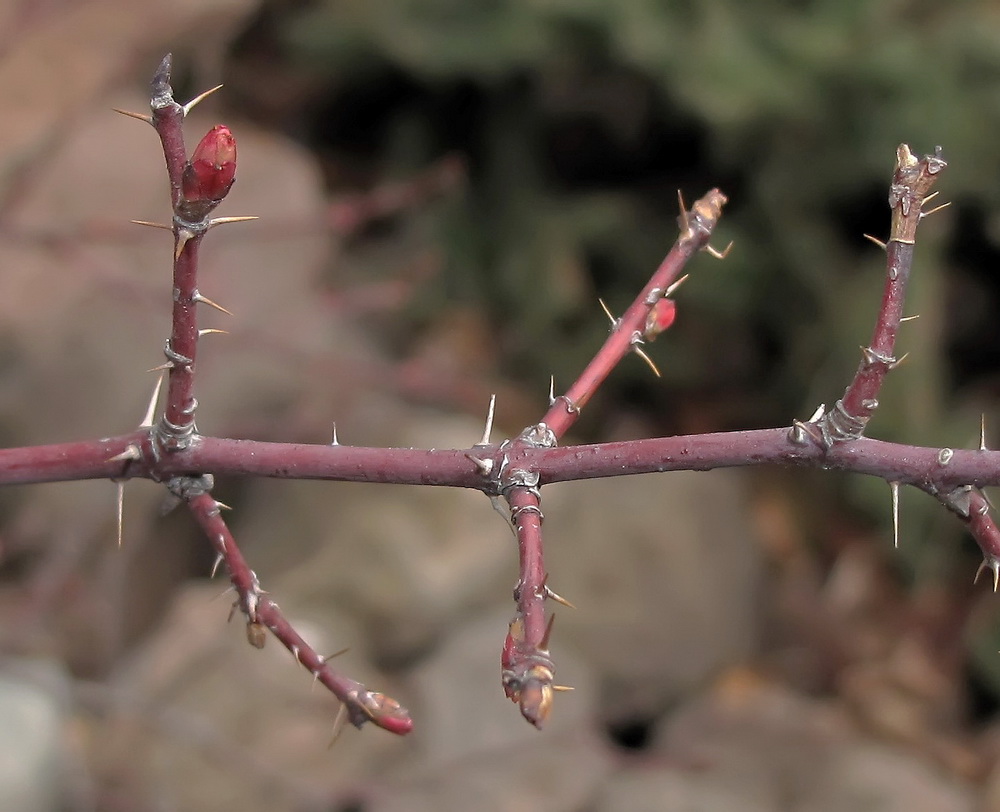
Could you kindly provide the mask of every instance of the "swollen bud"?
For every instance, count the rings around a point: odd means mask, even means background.
[[[676,306],[673,300],[665,298],[661,298],[654,304],[649,313],[646,320],[643,336],[646,340],[651,341],[671,326],[676,316]]]
[[[229,128],[224,125],[216,125],[199,142],[184,170],[182,177],[182,200],[180,206],[185,217],[192,219],[202,219],[225,197],[234,183],[236,168],[236,141]]]

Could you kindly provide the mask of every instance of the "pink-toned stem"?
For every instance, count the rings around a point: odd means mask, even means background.
[[[326,658],[314,650],[295,630],[285,618],[278,606],[261,588],[256,575],[249,567],[220,513],[219,503],[206,491],[187,496],[188,507],[202,529],[213,545],[226,568],[237,595],[236,605],[247,619],[249,640],[254,646],[263,647],[263,628],[269,630],[315,678],[330,690],[346,707],[349,720],[359,728],[369,721],[382,728],[401,735],[411,732],[412,723],[409,712],[395,700],[380,693],[368,690],[364,685],[341,674],[329,665]]]
[[[917,226],[925,214],[922,207],[940,173],[947,165],[940,155],[940,148],[932,155],[916,158],[905,143],[897,148],[897,163],[890,188],[889,203],[893,214],[889,240],[885,247],[887,255],[887,275],[880,308],[870,345],[864,348],[862,360],[854,377],[841,400],[816,423],[816,431],[807,428],[807,433],[827,447],[859,438],[878,405],[878,399],[885,377],[900,363],[895,356],[895,346],[912,264]]]
[[[514,591],[517,613],[511,622],[501,658],[502,682],[506,696],[519,705],[523,717],[540,729],[545,722],[552,706],[554,665],[549,655],[549,641],[551,623],[546,621],[545,605],[548,595],[543,555],[540,500],[537,489],[524,486],[513,486],[506,495],[518,541],[519,557],[519,580]]]
[[[694,253],[706,247],[721,215],[721,209],[728,199],[717,189],[713,189],[695,203],[689,211],[682,211],[681,218],[682,229],[675,244],[637,297],[615,324],[608,338],[581,374],[565,394],[556,398],[541,421],[552,431],[557,439],[562,437],[578,418],[580,412],[610,373],[626,355],[635,350],[643,341],[650,312],[661,299]]]
[[[170,83],[172,57],[169,53],[162,60],[155,73],[151,83],[151,107],[154,127],[160,138],[170,185],[172,210],[176,210],[181,201],[181,185],[183,173],[187,160],[182,127],[184,116],[184,108],[175,101]]]
[[[189,236],[175,227],[175,240],[179,249],[174,262],[172,324],[171,336],[165,351],[169,366],[166,410],[157,429],[161,447],[167,451],[174,451],[187,446],[194,429],[195,411],[197,402],[194,396],[195,373],[198,339],[197,303],[196,299],[199,249],[203,235]]]

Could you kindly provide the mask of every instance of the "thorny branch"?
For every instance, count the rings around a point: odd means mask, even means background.
[[[139,477],[162,483],[186,505],[227,570],[236,596],[233,608],[244,616],[249,644],[261,647],[270,631],[311,674],[337,697],[353,725],[371,722],[399,735],[412,729],[410,715],[398,702],[339,673],[294,630],[248,565],[221,514],[222,505],[211,494],[214,474],[471,487],[507,504],[519,551],[519,579],[514,591],[516,608],[501,655],[502,688],[528,721],[541,728],[550,712],[556,686],[550,647],[553,617],[545,612],[548,599],[572,607],[551,588],[543,557],[541,487],[547,483],[658,471],[695,470],[768,464],[814,466],[864,473],[886,479],[897,493],[902,483],[928,491],[960,517],[983,549],[984,566],[1000,582],[1000,536],[980,487],[1000,484],[1000,452],[985,449],[953,450],[886,443],[863,437],[886,375],[899,364],[894,351],[919,222],[931,212],[922,209],[945,164],[939,151],[919,159],[901,144],[889,194],[892,222],[887,250],[887,278],[875,329],[854,378],[834,408],[787,428],[649,439],[594,445],[556,447],[607,376],[632,351],[654,366],[641,347],[671,325],[674,313],[673,293],[689,260],[700,250],[724,257],[708,245],[727,198],[718,190],[712,190],[687,210],[682,203],[677,241],[630,307],[612,322],[609,338],[564,395],[550,394],[549,408],[540,421],[508,440],[492,444],[487,432],[481,443],[464,450],[424,450],[274,443],[207,437],[196,429],[197,305],[204,304],[229,312],[198,292],[199,246],[210,227],[247,218],[209,218],[234,183],[236,163],[235,142],[225,126],[214,127],[188,158],[181,129],[186,113],[208,93],[183,106],[172,98],[169,55],[160,65],[152,82],[151,114],[125,113],[152,125],[160,139],[168,174],[173,217],[167,228],[174,234],[172,331],[165,348],[168,390],[163,415],[136,431],[97,440],[0,450],[0,484]]]

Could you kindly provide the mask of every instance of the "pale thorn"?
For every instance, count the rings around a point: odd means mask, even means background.
[[[161,371],[155,385],[145,414],[142,421],[139,425],[139,428],[152,427],[154,423],[154,416],[162,387],[163,381],[165,376],[163,371]]]
[[[174,257],[175,262],[179,258],[189,240],[191,240],[196,235],[188,229],[180,229],[175,232],[176,238]]]
[[[735,242],[731,241],[721,252],[710,245],[705,245],[702,250],[703,250],[715,259],[722,260],[728,256]]]
[[[921,220],[934,214],[950,206],[952,202],[948,202],[940,205],[926,212],[920,212],[920,218]]]
[[[556,400],[554,392],[554,373],[550,377],[550,382],[548,398],[548,404],[550,407],[555,405]]]
[[[875,237],[866,233],[862,235],[868,240],[880,248],[881,250],[886,251],[887,249],[887,243],[882,241]]]
[[[337,429],[335,421],[332,425],[332,437],[330,445],[333,446],[338,446],[340,445],[337,434]]]
[[[107,459],[106,462],[123,461],[138,461],[142,455],[139,447],[133,444],[129,444],[122,452]]]
[[[328,750],[332,748],[339,738],[344,728],[344,720],[346,717],[346,704],[341,703],[334,721],[334,731],[331,739],[327,747]]]
[[[466,453],[466,457],[475,464],[480,473],[484,476],[488,476],[492,472],[493,466],[493,461],[488,459],[482,459],[473,455]]]
[[[546,585],[545,590],[546,597],[547,597],[568,608],[574,609],[578,608],[575,605],[554,591]]]
[[[909,356],[911,352],[906,352],[903,356],[889,365],[889,371],[893,371],[904,363]]]
[[[172,226],[165,224],[152,221],[140,220],[130,220],[129,222],[133,224],[143,226],[172,231]]]
[[[920,204],[922,208],[922,206],[935,198],[940,194],[940,189],[927,195],[922,199]]]
[[[979,444],[979,450],[984,451],[988,450],[986,443],[985,414],[984,411],[981,415],[980,435]]]
[[[229,217],[224,217],[214,218],[209,221],[208,226],[209,230],[217,226],[238,223],[253,221],[261,218],[258,216],[231,216]]]
[[[599,298],[598,301],[602,309],[608,318],[611,323],[613,328],[615,328],[618,326],[619,320],[614,317],[609,309],[603,300],[604,299]]]
[[[215,500],[216,507],[221,510],[232,510],[232,507],[218,500]]]
[[[144,122],[151,125],[153,124],[153,117],[149,114],[139,113],[116,108],[112,108],[114,112],[118,113],[124,116],[133,118]]]
[[[289,650],[297,664],[301,665],[300,652],[300,647],[296,645],[292,645]]]
[[[691,276],[688,272],[669,285],[664,292],[663,298],[669,297],[671,295]]]
[[[555,618],[555,614],[551,614],[549,618],[544,635],[543,636],[538,645],[538,649],[542,651],[548,651],[550,638]]]
[[[490,496],[488,497],[495,512],[500,515],[506,525],[511,531],[515,538],[517,538],[517,532],[511,520],[511,514],[506,502],[501,496]]]
[[[571,686],[562,685],[558,685],[552,684],[551,689],[555,692],[570,692],[575,691],[575,687]]]
[[[496,394],[491,394],[485,425],[480,445],[489,445],[493,425],[495,416]]]
[[[209,328],[198,329],[198,336],[201,337],[208,335],[217,334],[224,334],[228,335],[230,331],[223,330],[221,329]]]
[[[195,302],[205,304],[225,314],[232,316],[232,312],[205,296],[199,292],[196,292],[191,299]]]
[[[891,489],[892,503],[893,534],[894,548],[898,549],[899,541],[899,487],[900,483],[896,481],[892,481],[888,483]]]
[[[202,101],[223,87],[224,85],[220,84],[200,94],[182,106],[184,116],[188,115],[193,108]]]
[[[633,352],[637,355],[649,366],[652,371],[658,378],[662,376],[656,365],[644,350],[637,346],[633,346]]]
[[[977,583],[980,575],[984,569],[988,569],[992,571],[994,584],[994,592],[996,593],[1000,584],[1000,562],[996,561],[989,562],[984,558],[979,567],[974,578],[974,584]]]
[[[168,361],[146,370],[146,372],[157,372],[168,371],[174,368],[174,362]]]
[[[907,322],[919,319],[920,318],[919,314],[909,316],[901,317],[899,321],[901,324]]]
[[[220,566],[224,560],[224,556],[218,553],[210,573],[210,579],[214,579],[217,573]]]
[[[681,231],[685,233],[690,229],[690,224],[685,202],[683,198],[682,192],[679,188],[677,191],[678,202],[680,211],[681,227]]]
[[[821,419],[825,412],[825,403],[821,403],[816,409],[810,418],[805,422],[810,423],[814,423]]]
[[[125,484],[124,480],[117,481],[116,511],[117,533],[117,546],[121,549],[123,541],[123,518],[124,496],[124,490]]]

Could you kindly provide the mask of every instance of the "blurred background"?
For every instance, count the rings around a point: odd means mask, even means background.
[[[513,435],[544,412],[550,374],[563,392],[608,333],[599,298],[621,313],[676,238],[678,189],[689,203],[716,185],[731,198],[714,242],[735,247],[724,261],[695,257],[673,327],[648,349],[664,377],[628,358],[586,409],[575,442],[788,425],[839,398],[870,335],[883,281],[884,255],[862,235],[887,236],[887,191],[899,142],[923,154],[940,144],[950,165],[937,187],[952,206],[922,224],[901,349],[910,356],[888,382],[868,436],[923,445],[974,446],[984,414],[988,441],[1000,443],[1000,282],[993,268],[1000,255],[1000,6],[991,2],[479,0],[173,0],[8,0],[0,5],[0,442],[8,446],[106,436],[130,430],[142,420],[169,325],[170,237],[126,221],[169,219],[166,179],[154,133],[109,108],[147,109],[148,80],[165,51],[173,51],[178,100],[225,82],[188,120],[189,146],[216,122],[231,126],[239,144],[238,182],[219,214],[262,217],[207,238],[199,289],[236,314],[203,313],[206,326],[229,330],[201,346],[198,427],[211,435],[325,443],[335,422],[342,444],[463,448],[478,440],[490,394],[497,392],[500,431]],[[342,812],[404,810],[990,810],[1000,808],[1000,599],[972,577],[981,558],[956,521],[923,493],[903,491],[899,550],[892,550],[889,488],[881,481],[826,472],[766,470],[673,474],[551,486],[544,491],[550,584],[579,608],[558,611],[552,646],[560,679],[578,690],[558,697],[550,729],[533,731],[501,693],[498,662],[516,579],[516,547],[480,493],[329,483],[219,481],[235,533],[256,572],[306,638],[354,675],[411,707],[417,730],[402,741],[375,730],[345,730],[328,750],[337,707],[273,640],[259,653],[228,615],[224,579],[208,580],[213,556],[183,511],[161,515],[162,490],[143,482],[126,485],[124,547],[115,546],[115,485],[104,482],[3,489],[0,496],[0,806],[14,810],[272,810]]]

